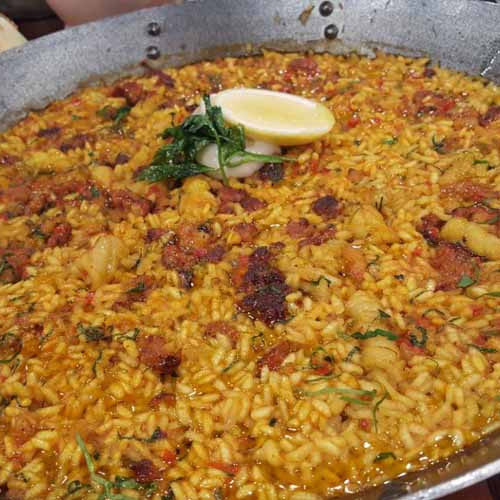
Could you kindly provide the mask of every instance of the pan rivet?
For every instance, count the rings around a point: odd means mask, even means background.
[[[319,8],[319,12],[321,16],[326,17],[330,16],[332,14],[334,7],[331,1],[325,1],[320,4]]]
[[[324,31],[324,35],[326,39],[332,40],[338,37],[338,29],[336,25],[335,24],[331,24],[327,26],[326,26]]]
[[[158,36],[161,32],[161,28],[159,23],[155,22],[150,22],[147,27],[147,31],[149,35],[154,36]]]
[[[160,52],[157,46],[148,46],[146,50],[146,54],[147,58],[154,60],[158,59],[160,56]]]

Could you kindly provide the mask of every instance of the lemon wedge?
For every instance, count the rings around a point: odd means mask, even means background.
[[[328,108],[317,102],[291,94],[261,89],[238,88],[226,90],[211,96],[211,104],[221,107],[224,118],[230,125],[243,125],[246,135],[252,138],[266,141],[283,146],[306,144],[316,140],[330,131],[335,123],[334,116]]]

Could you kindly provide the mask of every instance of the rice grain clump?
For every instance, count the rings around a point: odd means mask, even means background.
[[[374,58],[266,53],[261,57],[216,60],[86,89],[27,118],[0,137],[0,314],[0,498],[17,499],[151,498],[180,500],[201,498],[316,499],[359,490],[446,457],[498,427],[500,384],[500,238],[499,167],[500,93],[494,84],[404,58],[380,54]],[[320,141],[286,150],[295,161],[268,166],[242,182],[232,178],[228,185],[204,176],[151,185],[136,179],[164,141],[159,135],[167,127],[184,122],[204,95],[240,85],[294,93],[323,101],[337,116],[334,130]]]

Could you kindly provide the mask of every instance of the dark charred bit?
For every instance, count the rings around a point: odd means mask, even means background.
[[[111,96],[125,98],[128,105],[132,107],[136,105],[145,95],[143,87],[139,84],[135,82],[129,82],[119,85],[115,86],[112,92]]]
[[[194,287],[194,275],[192,270],[184,269],[182,269],[177,271],[181,282],[181,286],[186,289],[189,289]]]
[[[242,242],[247,243],[252,243],[255,238],[258,235],[259,231],[257,227],[254,223],[246,223],[242,222],[234,226],[234,230],[237,232],[240,237]]]
[[[14,155],[4,154],[5,155],[0,155],[0,165],[4,166],[7,165],[13,165],[20,160],[20,158]]]
[[[446,222],[442,220],[436,215],[431,213],[421,218],[421,223],[417,227],[417,231],[420,232],[429,245],[435,246],[439,243],[440,239],[440,230]]]
[[[150,74],[158,78],[158,83],[163,85],[169,88],[175,88],[175,80],[171,76],[159,69],[151,67],[145,60],[141,64],[146,70]]]
[[[162,475],[158,468],[154,465],[152,461],[148,459],[144,459],[131,463],[130,468],[133,473],[135,480],[139,483],[149,483],[156,480],[160,479]]]
[[[202,260],[207,262],[216,263],[221,261],[222,260],[226,250],[225,249],[222,245],[215,245],[215,246],[208,249],[206,254]]]
[[[257,366],[259,373],[265,365],[271,371],[277,371],[281,366],[283,362],[290,353],[298,349],[289,341],[285,340],[277,344],[268,350],[257,362]]]
[[[67,222],[63,222],[56,225],[52,231],[47,241],[47,246],[51,248],[53,247],[66,245],[70,241],[72,234],[72,226]]]
[[[431,67],[427,66],[424,70],[423,75],[425,78],[431,78],[435,76],[436,75],[436,71]]]
[[[280,163],[267,163],[259,170],[259,178],[263,181],[269,181],[273,183],[280,182],[284,177],[284,166]]]
[[[429,260],[432,267],[438,272],[439,276],[437,286],[437,290],[450,290],[457,289],[460,280],[465,276],[472,278],[477,274],[481,260],[479,257],[461,245],[440,241],[437,246],[435,256]]]
[[[212,231],[210,225],[209,225],[205,223],[204,224],[200,224],[198,227],[198,230],[207,234],[211,234]]]
[[[114,161],[113,167],[114,166],[115,166],[127,163],[129,160],[130,162],[130,157],[126,154],[121,152],[119,153],[118,153]]]
[[[58,148],[64,153],[74,149],[83,149],[87,142],[92,143],[94,139],[90,134],[77,134],[61,144],[62,145]]]
[[[158,368],[159,373],[164,376],[169,376],[176,377],[178,376],[177,369],[181,364],[181,360],[180,356],[176,355],[168,355],[161,358]]]
[[[151,243],[160,239],[166,232],[166,230],[161,228],[149,228],[146,234],[146,242]]]
[[[61,128],[57,126],[56,126],[48,128],[39,130],[37,134],[38,137],[43,138],[49,138],[56,137],[60,134],[61,130]]]
[[[478,121],[479,125],[485,127],[487,126],[494,121],[495,121],[500,118],[500,106],[490,106],[490,107],[486,112],[485,114],[480,117]]]
[[[334,197],[330,195],[327,195],[317,199],[312,205],[312,209],[314,213],[321,216],[325,219],[333,218],[339,215],[341,210],[341,206],[338,200]]]
[[[281,271],[271,266],[270,261],[273,255],[268,247],[258,247],[250,256],[247,262],[248,266],[241,279],[239,284],[239,288],[246,293],[239,305],[241,310],[247,313],[251,318],[260,320],[270,326],[278,322],[287,320],[288,314],[287,304],[285,298],[290,290]]]

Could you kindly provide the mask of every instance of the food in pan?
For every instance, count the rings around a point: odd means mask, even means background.
[[[261,57],[225,59],[161,71],[99,87],[89,87],[28,117],[0,137],[0,312],[0,495],[6,498],[313,499],[359,491],[453,454],[500,426],[500,208],[498,187],[500,112],[499,89],[491,83],[409,59],[380,54],[375,58],[266,53]],[[335,114],[333,129],[313,142],[259,153],[275,157],[249,176],[241,178],[214,174],[183,142],[193,116],[207,117],[207,104],[219,115],[218,98],[224,90],[243,87],[289,93],[319,102]],[[225,134],[238,134],[237,147],[255,139],[237,123],[221,123]]]

